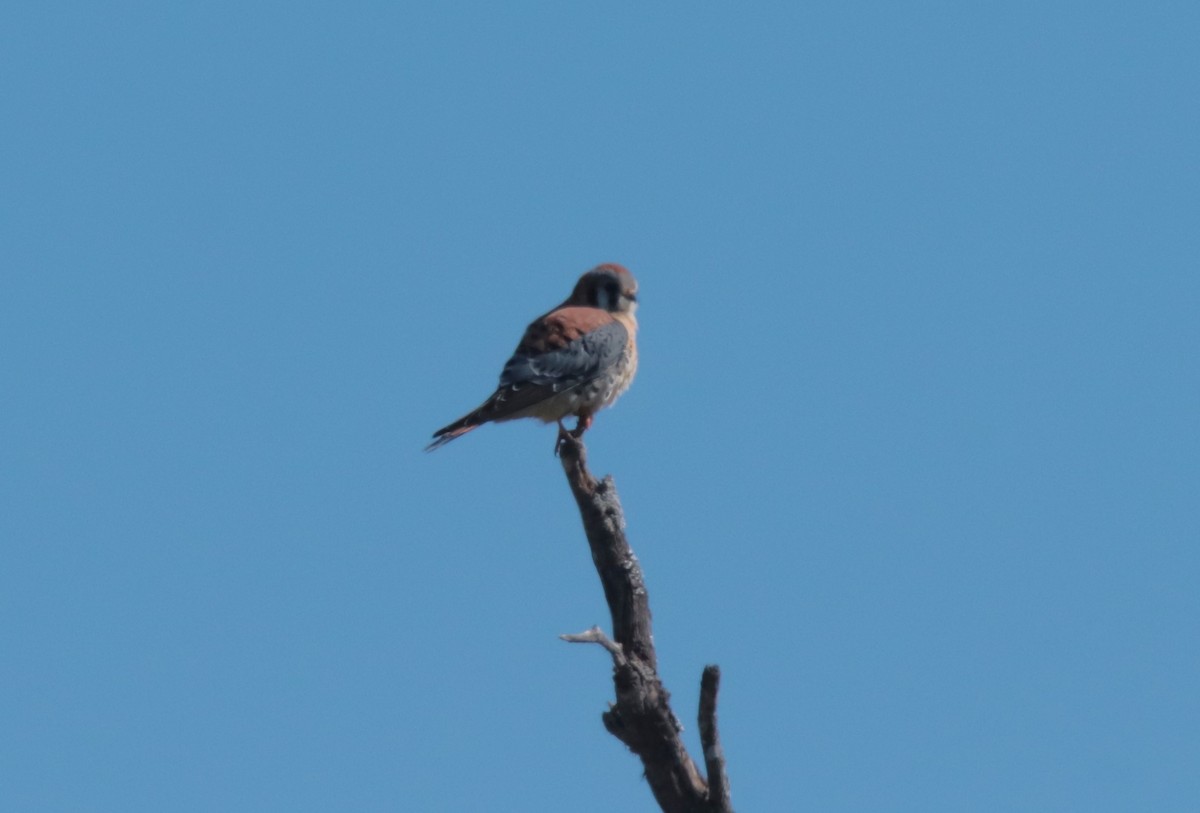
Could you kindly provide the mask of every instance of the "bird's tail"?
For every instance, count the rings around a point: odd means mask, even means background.
[[[471,413],[448,425],[438,430],[433,434],[434,440],[425,448],[426,452],[435,450],[455,439],[477,428],[485,422],[479,414],[480,410],[476,410]]]

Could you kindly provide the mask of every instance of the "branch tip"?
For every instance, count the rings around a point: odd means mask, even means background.
[[[717,698],[720,680],[720,667],[714,664],[704,667],[701,682],[698,719],[700,736],[706,767],[708,783],[708,796],[710,808],[715,813],[727,813],[732,810],[724,756],[719,737],[716,713]]]

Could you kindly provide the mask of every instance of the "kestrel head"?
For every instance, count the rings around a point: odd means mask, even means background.
[[[598,266],[582,275],[565,304],[598,308],[609,312],[634,314],[637,306],[637,283],[632,274],[623,266],[613,263],[607,263]]]

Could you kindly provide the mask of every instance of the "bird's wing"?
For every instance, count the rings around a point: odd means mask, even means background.
[[[513,355],[506,364],[500,378],[500,388],[519,387],[546,388],[547,395],[573,388],[594,379],[619,360],[629,340],[628,330],[607,311],[586,307],[562,307],[540,318],[530,325]]]

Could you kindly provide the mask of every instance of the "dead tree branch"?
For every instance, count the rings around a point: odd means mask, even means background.
[[[612,477],[598,481],[586,467],[586,449],[581,440],[564,433],[560,438],[559,453],[566,477],[577,502],[594,563],[612,616],[613,641],[596,626],[580,634],[560,636],[566,641],[601,644],[612,656],[616,700],[601,717],[606,729],[641,759],[653,795],[664,813],[732,813],[724,757],[717,732],[716,705],[720,672],[717,666],[707,666],[702,676],[699,715],[700,733],[709,780],[704,780],[679,737],[683,727],[669,705],[670,696],[658,676],[648,597],[641,568],[626,538],[624,517]]]
[[[708,776],[710,803],[711,810],[731,811],[731,805],[723,751],[720,742],[717,728],[716,707],[720,678],[720,668],[716,665],[705,666],[702,675],[698,718],[699,732]]]

